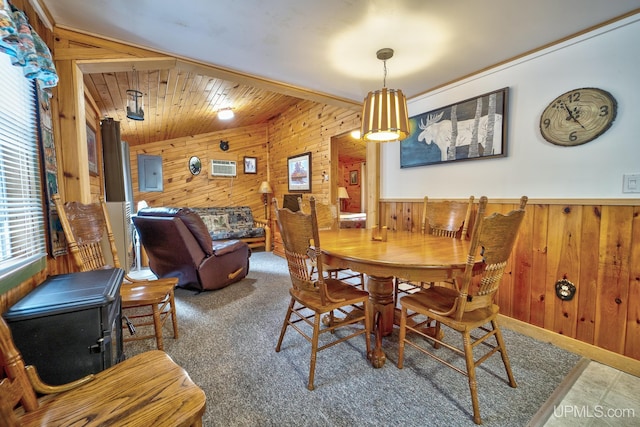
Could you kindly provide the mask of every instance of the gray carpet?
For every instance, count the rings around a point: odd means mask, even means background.
[[[251,258],[250,272],[247,278],[222,290],[200,293],[182,289],[176,290],[180,337],[174,341],[169,330],[165,332],[165,351],[190,373],[192,378],[207,394],[207,407],[204,419],[204,426],[474,426],[467,378],[411,348],[406,347],[404,369],[396,368],[398,344],[396,331],[382,343],[388,360],[383,368],[375,369],[366,361],[364,340],[362,336],[318,353],[314,392],[306,389],[311,345],[296,332],[289,328],[280,354],[274,350],[289,300],[288,291],[290,283],[285,260],[270,253],[256,251]],[[503,328],[506,342],[518,388],[509,387],[500,357],[495,354],[477,370],[481,415],[485,426],[525,426],[580,359],[578,355]],[[154,348],[154,341],[125,343],[125,353],[129,356]],[[451,353],[442,348],[442,354]]]

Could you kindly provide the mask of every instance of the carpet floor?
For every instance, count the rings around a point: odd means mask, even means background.
[[[396,367],[398,348],[398,331],[385,338],[382,345],[388,360],[382,369],[373,369],[366,359],[364,337],[358,337],[318,353],[314,391],[306,390],[311,346],[301,335],[290,329],[285,336],[281,352],[275,353],[275,346],[288,304],[290,281],[285,260],[267,252],[253,252],[250,271],[245,279],[221,290],[199,293],[183,289],[176,289],[176,304],[179,322],[179,339],[173,339],[170,330],[165,326],[165,351],[190,373],[191,377],[207,394],[207,409],[202,423],[208,426],[474,426],[467,378],[409,347],[405,348],[405,362],[402,371]],[[502,327],[518,388],[509,387],[500,355],[494,355],[477,369],[480,409],[484,426],[525,426],[581,358],[577,355]],[[125,354],[129,356],[155,348],[155,341],[148,340],[125,343]],[[452,339],[460,339],[457,334],[449,333]],[[443,354],[451,353],[442,348]]]

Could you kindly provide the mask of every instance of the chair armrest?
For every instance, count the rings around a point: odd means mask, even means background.
[[[93,373],[72,382],[60,385],[50,385],[43,382],[39,376],[34,365],[29,365],[25,367],[27,375],[33,388],[37,393],[44,394],[53,394],[68,391],[91,381],[95,379]]]
[[[267,220],[263,219],[255,219],[254,217],[254,223],[255,225],[263,227],[265,230],[265,250],[269,252],[270,251],[272,250],[272,244],[271,242],[272,238],[272,234],[271,229]]]

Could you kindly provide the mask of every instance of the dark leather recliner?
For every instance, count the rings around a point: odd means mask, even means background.
[[[199,290],[210,290],[222,288],[238,281],[245,277],[249,270],[250,249],[247,244],[238,240],[232,240],[221,242],[213,242],[205,225],[199,215],[188,208],[164,208],[143,208],[132,218],[141,242],[148,256],[151,271],[160,278],[175,277],[179,278],[178,286]]]

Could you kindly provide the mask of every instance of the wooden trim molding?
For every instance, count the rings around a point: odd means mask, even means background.
[[[640,361],[566,336],[503,315],[499,315],[499,319],[500,325],[512,330],[540,341],[549,343],[566,350],[636,376],[640,376]]]

